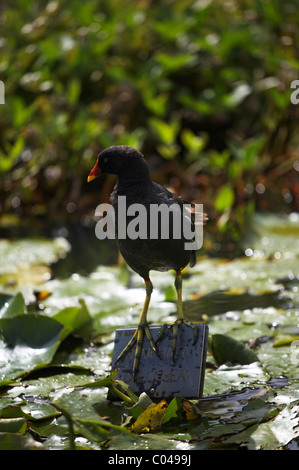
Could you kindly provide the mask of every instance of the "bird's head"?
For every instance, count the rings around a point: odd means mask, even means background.
[[[119,176],[123,174],[127,174],[132,171],[134,172],[138,171],[138,168],[146,166],[143,156],[140,152],[129,146],[122,145],[118,146],[112,146],[105,149],[99,153],[96,164],[90,173],[88,177],[88,183],[103,173],[107,173],[114,174]]]

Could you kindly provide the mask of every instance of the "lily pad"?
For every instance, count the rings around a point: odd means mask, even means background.
[[[0,433],[0,450],[42,450],[47,448],[42,444],[32,438],[28,436],[24,436],[13,433],[7,432],[3,432],[5,433]]]
[[[3,274],[11,272],[16,272],[18,268],[26,267],[36,265],[50,265],[68,253],[70,249],[70,245],[66,239],[60,237],[52,240],[46,239],[25,239],[16,241],[0,240],[0,273]]]
[[[21,434],[25,434],[25,433],[27,429],[27,422],[25,418],[9,418],[5,419],[1,418],[0,423],[0,434],[4,432],[17,433]]]
[[[212,347],[213,355],[215,359],[218,366],[226,363],[239,364],[244,365],[253,363],[259,361],[258,357],[253,351],[248,348],[241,342],[233,338],[226,335],[214,334],[212,337]]]
[[[39,284],[45,282],[50,279],[51,275],[50,265],[62,258],[70,251],[70,245],[66,239],[59,237],[52,240],[48,239],[26,239],[13,241],[0,239],[0,283],[6,287],[11,293],[21,289],[30,289],[34,288]]]
[[[43,367],[50,363],[56,351],[61,343],[72,330],[69,326],[64,326],[54,319],[44,316],[38,316],[30,314],[15,316],[11,318],[4,318],[0,319],[0,327],[1,331],[0,342],[0,383],[9,379],[15,379],[22,376],[35,369]]]
[[[22,315],[25,311],[25,303],[23,295],[21,293],[17,293],[15,296],[2,294],[0,296],[0,318],[4,318],[5,317],[7,318],[19,315]]]
[[[255,425],[248,428],[238,435],[230,437],[226,442],[228,445],[232,443],[242,444],[246,444],[248,449],[253,450],[273,450],[281,448],[294,439],[298,439],[299,435],[298,403],[294,403],[286,406],[277,414],[275,418],[259,425]]]
[[[131,433],[123,427],[111,423],[110,420],[100,415],[100,408],[99,403],[103,402],[103,397],[107,394],[105,387],[98,387],[100,388],[74,389],[64,390],[51,394],[51,404],[64,414],[63,415],[67,417],[68,421],[71,420],[72,424],[89,440],[98,442],[109,435],[109,430],[118,433],[124,433],[130,435]]]

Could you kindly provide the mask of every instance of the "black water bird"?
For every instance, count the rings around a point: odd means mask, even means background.
[[[133,367],[134,377],[138,369],[142,348],[144,334],[146,335],[153,350],[159,355],[158,349],[152,337],[147,320],[147,313],[153,288],[150,276],[150,270],[162,271],[175,270],[175,286],[177,294],[178,312],[176,321],[171,324],[173,333],[172,348],[174,357],[176,348],[178,329],[179,325],[184,323],[193,329],[195,343],[197,338],[197,327],[184,319],[182,300],[182,286],[181,271],[189,264],[192,268],[196,261],[196,249],[186,249],[185,243],[192,242],[192,237],[186,238],[183,234],[176,236],[174,232],[174,223],[177,217],[188,222],[190,226],[190,233],[194,233],[195,229],[191,214],[184,210],[184,205],[181,199],[160,185],[152,181],[150,177],[149,169],[142,153],[129,146],[122,145],[107,148],[100,152],[95,165],[88,177],[89,182],[103,173],[118,175],[118,180],[110,197],[110,201],[115,211],[115,218],[116,236],[119,249],[126,263],[143,278],[145,284],[146,296],[136,331],[131,339],[118,358],[118,362],[133,346],[137,341]],[[127,215],[132,208],[131,215],[126,216],[126,229],[132,221],[135,226],[144,236],[124,236],[119,233],[118,220],[125,215],[120,212],[119,196],[125,196]],[[163,224],[163,216],[158,219],[158,226],[153,227],[152,208],[162,206],[170,208],[167,229],[168,233],[165,239],[162,232]],[[131,206],[134,204],[140,204],[145,208],[146,218],[142,218],[143,227],[137,227],[136,218],[134,223],[134,211],[137,206]],[[161,339],[168,325],[164,325],[161,330],[157,342]]]

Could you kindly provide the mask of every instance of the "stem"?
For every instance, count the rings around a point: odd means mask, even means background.
[[[113,392],[114,393],[122,400],[126,402],[127,404],[131,405],[131,406],[135,404],[133,400],[119,390],[113,385],[111,385],[111,388]]]
[[[57,410],[61,412],[61,413],[65,418],[67,422],[69,431],[69,441],[70,450],[76,450],[75,437],[73,421],[71,416],[66,410],[62,408],[58,405],[54,403],[51,403],[51,405],[55,407]]]

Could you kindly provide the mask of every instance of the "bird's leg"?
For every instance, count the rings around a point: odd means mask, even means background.
[[[145,333],[151,346],[155,353],[159,356],[156,346],[149,329],[147,321],[147,313],[153,288],[152,284],[150,279],[145,279],[146,296],[142,310],[139,320],[138,326],[130,341],[117,358],[116,362],[123,358],[134,345],[136,342],[136,348],[133,366],[133,373],[134,378],[138,370],[139,366],[142,349],[144,334]]]
[[[185,320],[184,318],[182,298],[182,286],[181,271],[177,272],[176,271],[175,286],[177,293],[178,312],[177,319],[174,323],[173,326],[173,356],[174,356],[176,349],[178,326],[183,323],[192,328],[193,330],[194,339],[193,344],[195,344],[197,340],[198,331],[196,326],[194,325],[190,322]]]
[[[175,286],[177,294],[178,313],[176,321],[168,326],[171,326],[173,331],[172,346],[172,354],[174,359],[176,350],[178,330],[179,325],[184,324],[192,328],[193,330],[194,339],[193,344],[195,344],[197,340],[198,332],[197,327],[190,322],[185,320],[183,312],[182,293],[182,286],[181,271],[176,271]],[[162,326],[162,327],[158,337],[157,342],[161,339],[168,325],[166,324]]]

